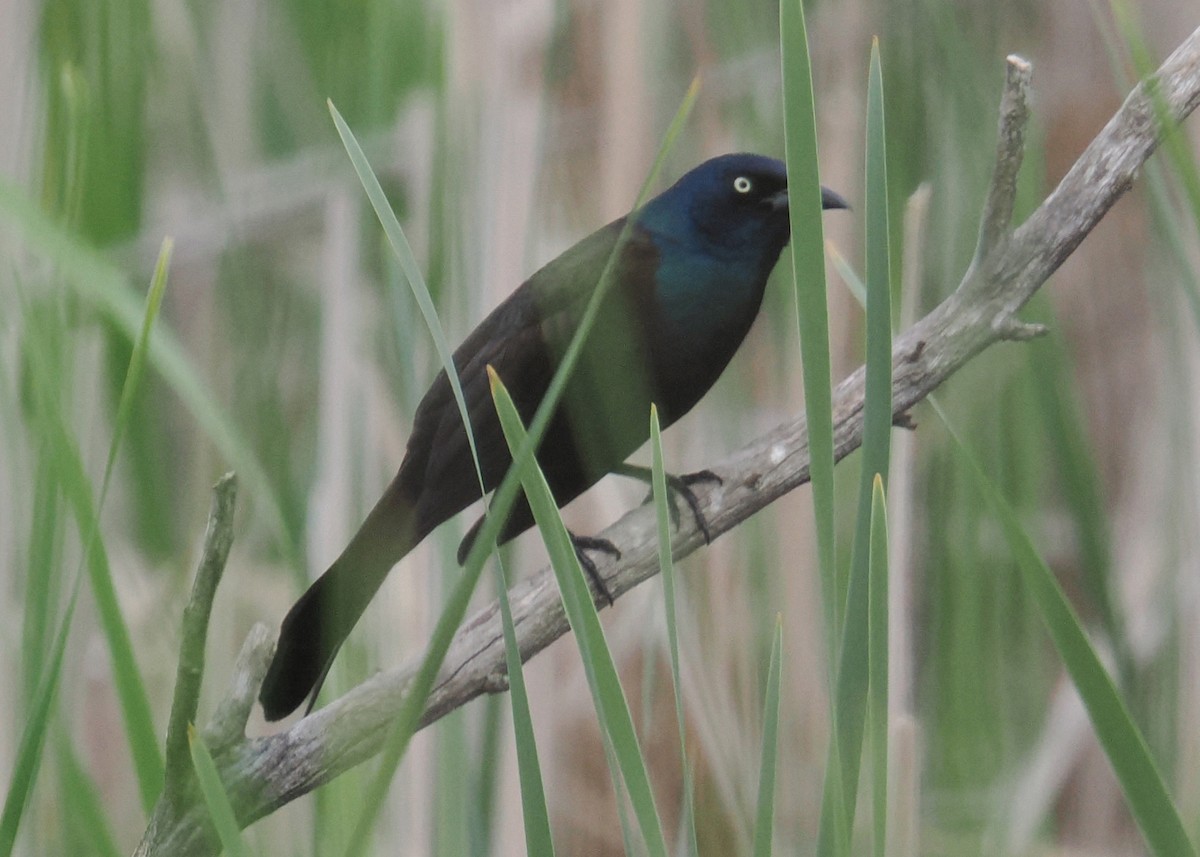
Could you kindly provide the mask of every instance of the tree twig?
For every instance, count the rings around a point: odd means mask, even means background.
[[[1011,231],[1012,196],[1024,138],[1029,66],[1010,57],[1001,115],[996,168],[981,220],[979,253],[954,294],[894,341],[893,402],[896,415],[906,412],[987,346],[1006,339],[1026,339],[1040,330],[1019,320],[1016,313],[1078,245],[1128,187],[1163,135],[1145,85],[1138,86],[1042,205],[1019,227]],[[242,823],[248,824],[377,753],[416,666],[415,662],[372,678],[338,700],[275,735],[235,742],[217,760]],[[723,533],[809,479],[807,426],[798,418],[751,442],[712,470],[724,480],[718,486],[697,486],[697,493],[713,536]],[[505,689],[504,648],[496,605],[480,610],[460,628],[427,705],[424,722],[430,723],[479,695]],[[598,568],[614,598],[658,572],[655,512],[646,506],[629,513],[603,534],[622,549],[620,561],[597,560]],[[529,658],[569,630],[550,569],[543,570],[515,586],[510,596],[522,659]],[[1198,29],[1169,57],[1156,74],[1160,95],[1173,121],[1180,122],[1200,104],[1200,33]],[[209,855],[219,848],[208,831],[203,807],[190,807],[167,824],[151,824],[139,855]],[[840,461],[861,443],[864,373],[861,368],[840,384],[834,394],[835,456]],[[704,543],[690,516],[685,516],[673,546],[676,557],[689,554]],[[265,671],[265,661],[248,657],[242,684],[256,686]]]
[[[244,738],[246,725],[257,699],[258,691],[274,651],[275,645],[275,632],[260,622],[253,625],[236,660],[227,690],[203,731],[204,742],[212,754],[219,755]]]
[[[995,164],[981,220],[980,231],[975,257],[977,263],[999,251],[1003,241],[1009,236],[1017,188],[1017,179],[1024,153],[1024,144],[1029,114],[1027,106],[1033,66],[1021,57],[1010,55],[1006,61],[1006,82],[1000,108],[1000,117]]]
[[[202,682],[208,626],[213,602],[233,542],[233,515],[236,501],[237,481],[234,473],[227,473],[215,484],[203,548],[190,599],[183,613],[180,650],[172,708],[169,716],[165,751],[164,798],[175,805],[185,800],[192,773],[187,728],[195,719]]]

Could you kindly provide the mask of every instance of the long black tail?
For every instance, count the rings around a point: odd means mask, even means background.
[[[310,697],[315,697],[335,656],[392,567],[428,533],[417,531],[413,493],[404,489],[404,472],[403,468],[339,558],[295,603],[283,621],[277,648],[258,696],[267,720],[274,721],[287,716]]]

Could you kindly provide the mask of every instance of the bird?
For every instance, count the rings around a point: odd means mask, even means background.
[[[767,280],[791,234],[785,163],[766,156],[742,153],[717,156],[696,166],[635,211],[593,232],[542,267],[505,299],[463,341],[452,355],[476,441],[484,493],[496,489],[512,461],[492,400],[487,370],[490,366],[506,386],[524,422],[531,421],[627,223],[632,223],[613,261],[611,279],[587,340],[535,455],[558,505],[564,506],[612,471],[645,476],[625,461],[649,438],[649,408],[654,402],[664,429],[691,410],[722,374],[759,313]],[[482,497],[465,428],[444,368],[417,406],[406,450],[398,471],[343,552],[287,612],[259,697],[266,719],[281,720],[310,698],[310,710],[333,658],[393,566],[437,527]],[[527,501],[519,494],[500,532],[499,544],[512,539],[535,523]],[[842,196],[821,186],[822,209],[849,208]],[[458,551],[461,564],[483,521],[469,531]],[[576,548],[613,548],[601,540],[577,538]],[[687,479],[673,478],[672,487],[687,494]]]

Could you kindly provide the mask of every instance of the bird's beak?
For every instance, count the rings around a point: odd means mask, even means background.
[[[826,210],[837,209],[850,209],[850,205],[842,196],[826,187],[822,186],[822,209]],[[788,200],[787,189],[785,188],[768,197],[763,201],[774,211],[780,211],[788,208]]]
[[[842,196],[826,187],[822,186],[822,206],[823,210],[838,209],[850,209],[850,205]]]
[[[762,202],[773,212],[785,211],[788,207],[788,196],[787,187],[765,198]]]

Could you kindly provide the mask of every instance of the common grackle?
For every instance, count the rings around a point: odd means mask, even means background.
[[[634,224],[614,266],[614,277],[578,363],[536,455],[559,506],[566,504],[616,469],[649,438],[649,403],[655,402],[664,428],[689,411],[716,381],[743,340],[759,310],[767,279],[790,235],[785,164],[763,156],[739,154],[716,157],[700,165],[636,212]],[[259,696],[267,719],[283,718],[319,688],[327,667],[391,568],[435,528],[481,497],[465,431],[444,370],[418,405],[405,457],[396,475],[343,553],[294,605],[283,621],[279,644]],[[539,270],[474,329],[454,353],[488,492],[498,485],[512,461],[490,396],[486,367],[490,364],[506,384],[523,419],[531,421],[626,221],[623,217],[587,237]],[[529,528],[534,521],[524,497],[517,499],[499,538],[503,543]],[[823,208],[846,208],[843,198],[822,187]],[[477,523],[460,547],[460,563],[479,528]]]

